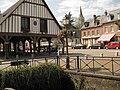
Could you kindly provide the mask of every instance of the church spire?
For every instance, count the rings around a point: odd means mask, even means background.
[[[81,6],[80,7],[80,17],[83,17]]]
[[[81,7],[80,5],[80,13],[78,21],[78,28],[82,28],[82,27],[84,23],[84,18]]]

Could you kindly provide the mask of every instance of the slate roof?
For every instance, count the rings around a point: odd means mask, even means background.
[[[84,21],[86,22],[84,23],[89,22],[89,26],[87,27],[85,27],[85,24],[83,25],[82,29],[84,29],[92,27],[97,27],[103,25],[103,23],[106,23],[118,20],[118,14],[120,14],[120,9],[115,9],[117,10],[114,10],[107,12],[107,17],[106,15],[102,15],[96,16],[96,20],[99,20],[99,25],[96,25],[94,22],[94,18],[90,18],[86,21]],[[108,17],[109,19],[111,16],[115,17],[111,20],[108,20]]]

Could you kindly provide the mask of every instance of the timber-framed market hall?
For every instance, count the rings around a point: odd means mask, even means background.
[[[52,13],[48,6],[44,0],[20,0],[11,7],[3,13],[0,16],[0,52],[4,53],[5,58],[9,58],[11,52],[16,53],[17,53],[21,50],[22,52],[26,52],[26,49],[29,45],[30,51],[28,52],[32,53],[36,52],[36,46],[37,48],[37,52],[40,52],[41,44],[41,42],[45,40],[48,42],[49,46],[49,52],[50,54],[50,50],[52,39],[57,37],[57,35],[59,32],[59,31],[61,28],[59,24]]]

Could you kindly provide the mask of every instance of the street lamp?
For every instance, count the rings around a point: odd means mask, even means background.
[[[65,17],[63,20],[63,23],[65,27],[65,32],[66,44],[66,68],[69,69],[70,67],[69,62],[68,49],[68,38],[67,25],[69,24],[69,20]]]

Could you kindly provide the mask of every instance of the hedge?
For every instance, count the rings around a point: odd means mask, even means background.
[[[75,87],[73,81],[72,81],[70,76],[68,75],[70,74],[65,73],[60,67],[54,64],[50,64],[46,63],[35,67],[20,67],[16,69],[14,68],[8,71],[2,71],[0,75],[0,79],[1,83],[0,82],[1,89],[3,89],[7,87],[12,88],[14,88],[16,90],[75,90]]]

